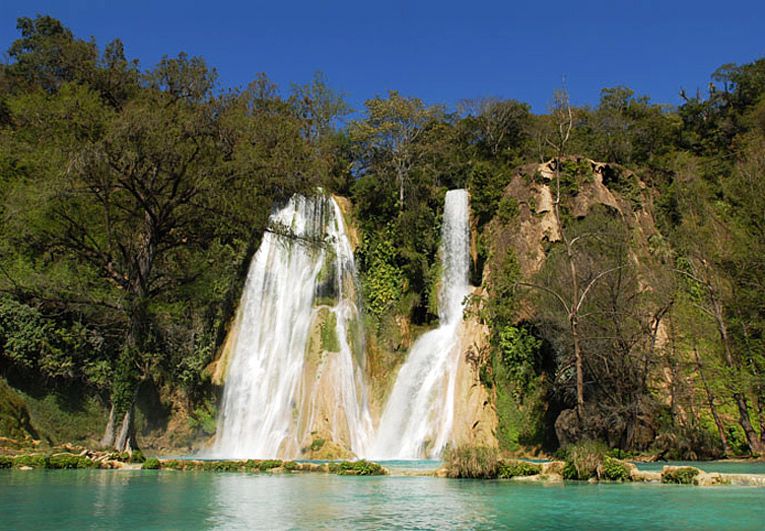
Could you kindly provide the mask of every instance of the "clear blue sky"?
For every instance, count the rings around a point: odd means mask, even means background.
[[[323,71],[334,88],[344,93],[354,108],[361,108],[365,99],[392,89],[451,107],[460,99],[483,96],[508,97],[531,103],[536,112],[545,112],[553,91],[564,79],[574,104],[596,104],[601,87],[627,85],[659,102],[678,103],[678,88],[705,88],[712,70],[727,62],[744,63],[765,55],[765,1],[718,0],[572,1],[553,0],[489,2],[470,0],[464,2],[364,1],[347,2],[319,0],[301,2],[244,0],[192,1],[0,0],[0,46],[4,51],[17,36],[15,18],[43,13],[59,18],[80,37],[94,36],[100,46],[117,36],[124,41],[129,56],[138,58],[144,68],[152,66],[165,54],[174,55],[181,51],[202,56],[219,71],[221,86],[243,86],[262,70],[284,89],[292,82],[306,83],[317,69]]]

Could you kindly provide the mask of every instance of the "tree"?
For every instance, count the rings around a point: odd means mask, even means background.
[[[731,252],[737,249],[732,228],[724,218],[725,210],[718,211],[709,200],[699,201],[698,197],[710,197],[709,185],[694,175],[695,169],[686,169],[677,184],[682,187],[679,206],[684,220],[674,235],[674,242],[679,255],[676,270],[690,294],[692,303],[702,316],[710,320],[718,336],[719,354],[726,370],[725,379],[727,388],[738,412],[738,420],[752,452],[759,453],[764,448],[751,422],[748,394],[752,384],[752,370],[756,370],[756,363],[747,363],[745,343],[739,343],[731,330],[731,323],[735,322],[736,309],[746,306],[737,297],[739,282],[725,271],[732,262]]]
[[[420,159],[417,143],[424,131],[442,116],[442,110],[438,107],[426,107],[420,99],[401,97],[397,91],[390,91],[387,99],[377,97],[366,101],[367,119],[352,122],[350,129],[351,140],[357,145],[360,165],[358,169],[361,174],[372,171],[381,176],[392,173],[398,190],[398,210],[404,209],[405,192],[413,168]]]
[[[213,197],[217,179],[218,137],[210,107],[199,103],[210,90],[210,75],[199,62],[181,56],[176,60],[165,59],[153,76],[167,85],[167,90],[151,89],[140,94],[117,113],[102,105],[97,95],[86,88],[62,85],[57,96],[36,95],[15,101],[14,114],[26,133],[44,142],[50,132],[57,141],[47,149],[61,165],[50,172],[58,190],[50,197],[49,214],[52,225],[47,232],[48,245],[95,272],[110,288],[117,291],[118,310],[126,317],[126,331],[123,347],[115,362],[111,419],[102,442],[124,452],[136,448],[133,420],[136,391],[157,363],[158,339],[152,324],[152,304],[168,290],[193,278],[194,268],[184,268],[191,247],[207,239],[205,202]],[[45,109],[46,122],[38,122],[39,109]],[[119,432],[115,434],[115,420],[123,419]]]
[[[88,42],[75,38],[70,30],[62,25],[60,21],[48,16],[40,15],[33,19],[21,16],[17,22],[17,28],[21,33],[21,38],[15,41],[7,51],[12,62],[8,69],[8,75],[24,88],[40,87],[48,93],[56,92],[65,82],[86,82],[93,81],[98,53],[94,41]]]
[[[531,118],[529,105],[513,100],[503,100],[496,98],[483,98],[461,101],[458,107],[462,114],[467,115],[464,119],[472,132],[470,141],[479,145],[487,157],[498,160],[502,156],[507,156],[507,151],[519,148],[527,136]]]
[[[554,150],[555,156],[552,162],[553,172],[552,184],[553,188],[553,211],[560,240],[563,246],[567,275],[567,284],[560,289],[534,283],[519,281],[519,285],[541,290],[553,296],[566,314],[569,334],[574,356],[576,397],[576,413],[580,423],[584,418],[584,367],[580,321],[580,314],[597,283],[606,276],[624,267],[623,263],[601,270],[580,270],[582,253],[579,248],[587,239],[595,235],[587,232],[571,236],[567,222],[568,216],[564,215],[564,187],[578,178],[578,169],[575,163],[563,159],[574,125],[573,114],[566,91],[560,91],[555,94],[555,101],[552,113],[555,119],[555,128],[547,138],[547,142]],[[572,170],[564,173],[564,168],[567,163]]]

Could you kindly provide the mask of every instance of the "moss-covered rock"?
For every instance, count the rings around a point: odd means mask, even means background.
[[[142,465],[142,469],[151,470],[157,470],[161,468],[161,465],[159,459],[155,458],[149,458],[144,461]]]
[[[47,456],[42,454],[28,454],[24,455],[14,456],[13,463],[14,468],[29,467],[37,469],[42,469],[47,468],[48,460]]]
[[[662,483],[673,484],[682,484],[686,485],[695,484],[697,476],[702,472],[700,469],[693,467],[683,467],[665,466],[662,471],[661,478]]]
[[[85,456],[65,453],[63,454],[54,454],[48,457],[47,462],[47,468],[54,469],[80,469],[95,468],[98,464],[91,459]]]
[[[501,461],[498,466],[497,478],[504,479],[515,477],[536,475],[542,473],[542,468],[540,465],[524,461],[516,460],[509,461]]]
[[[360,460],[358,461],[345,461],[329,463],[329,472],[339,475],[374,476],[386,475],[386,471],[380,464],[364,460]]]

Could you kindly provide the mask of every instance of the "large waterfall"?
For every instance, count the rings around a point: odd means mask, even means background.
[[[379,459],[404,459],[430,457],[438,457],[450,439],[454,414],[455,381],[460,352],[459,332],[463,316],[464,301],[469,292],[469,238],[468,195],[465,190],[453,190],[446,193],[441,249],[442,275],[439,296],[439,327],[423,335],[416,341],[399,373],[383,412],[369,456]]]
[[[317,433],[339,443],[356,455],[366,454],[371,425],[363,376],[363,332],[359,317],[358,290],[354,260],[340,208],[334,198],[322,196],[310,197],[294,196],[285,207],[273,213],[260,247],[252,260],[240,306],[236,338],[226,379],[213,454],[220,457],[237,458],[295,458]]]

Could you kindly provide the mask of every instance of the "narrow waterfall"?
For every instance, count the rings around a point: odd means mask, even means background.
[[[273,213],[261,244],[251,263],[239,309],[239,325],[224,388],[213,455],[230,458],[296,458],[318,430],[356,455],[365,454],[371,427],[363,375],[363,333],[359,317],[359,302],[356,269],[341,210],[334,198],[321,196],[311,197],[294,196],[285,207]],[[330,396],[318,387],[333,391]]]
[[[401,368],[385,407],[370,452],[371,457],[379,459],[437,458],[449,441],[453,422],[456,373],[460,354],[459,333],[462,321],[465,297],[469,294],[469,209],[468,195],[465,190],[453,190],[446,193],[440,250],[442,269],[439,296],[439,327],[421,336],[413,345],[406,361]]]

